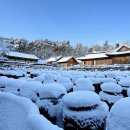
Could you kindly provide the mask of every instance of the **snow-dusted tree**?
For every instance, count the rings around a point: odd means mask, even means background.
[[[0,57],[3,57],[3,55],[13,49],[13,45],[9,44],[10,43],[0,42]]]
[[[103,51],[108,51],[109,49],[109,44],[107,40],[106,40],[104,44],[103,45]]]
[[[76,44],[76,45],[73,50],[73,55],[76,57],[84,56],[88,50],[88,47],[80,43]]]
[[[27,52],[28,42],[26,39],[22,38],[23,39],[16,40],[14,41],[16,46],[15,49],[16,51],[23,52]]]
[[[88,53],[92,53],[93,52],[93,48],[91,46],[88,51]]]
[[[96,51],[102,51],[102,46],[98,44],[95,44],[91,47]]]

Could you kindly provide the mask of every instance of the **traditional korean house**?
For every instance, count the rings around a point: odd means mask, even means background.
[[[105,54],[107,53],[94,53],[92,54],[93,53],[89,54],[85,55],[87,56],[81,57],[78,59],[81,60],[83,65],[91,65],[89,66],[93,65],[97,65],[110,64],[112,63],[111,59]]]
[[[8,61],[15,61],[19,62],[32,63],[37,63],[39,59],[37,56],[30,54],[23,53],[19,52],[14,52],[10,51],[12,52],[5,53],[5,57],[8,58]]]
[[[121,45],[116,49],[110,52],[102,53],[95,53],[87,54],[86,56],[78,58],[80,60],[82,60],[82,64],[85,65],[99,65],[108,64],[106,65],[115,64],[130,64],[130,47],[128,45],[124,44],[122,45]]]
[[[128,45],[124,44],[120,46],[116,49],[116,50],[110,53],[105,54],[112,59],[112,64],[130,64],[130,47]]]
[[[59,64],[65,67],[70,66],[71,66],[79,64],[77,60],[72,56],[68,56],[70,57],[64,57],[59,60],[58,61]]]

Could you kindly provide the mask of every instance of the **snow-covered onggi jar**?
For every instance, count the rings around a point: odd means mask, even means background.
[[[56,124],[57,111],[59,106],[59,103],[63,96],[67,93],[65,88],[62,84],[54,83],[48,83],[43,86],[45,87],[43,87],[38,90],[39,92],[39,97],[40,101],[39,99],[36,103],[38,105],[40,113],[44,116],[54,124]]]
[[[122,90],[122,94],[126,97],[128,96],[127,93],[127,91],[130,86],[130,80],[128,79],[122,79],[117,83],[122,86],[123,92]]]
[[[127,98],[123,98],[117,101],[113,106],[110,111],[110,114],[108,115],[107,122],[107,130],[130,130],[130,109],[129,111],[130,105],[130,97],[125,97]]]
[[[121,93],[122,91],[122,87],[119,85],[113,82],[106,82],[108,83],[103,83],[101,86],[102,91],[99,93],[99,95],[102,101],[104,101],[108,104],[109,108],[110,110],[112,106],[117,100],[118,100],[124,97],[123,96]]]
[[[94,87],[96,93],[97,93],[98,95],[101,90],[101,86],[100,88],[101,84],[101,79],[99,78],[93,77],[88,78],[91,80]]]
[[[66,88],[67,92],[72,92],[73,90],[73,84],[69,78],[67,77],[60,77],[57,79],[57,83],[60,83]]]
[[[87,78],[79,78],[75,81],[76,85],[75,85],[73,90],[76,91],[94,91],[94,88],[91,80]]]
[[[77,92],[72,92],[68,94],[63,97],[64,108],[63,109],[63,113],[64,129],[67,130],[105,130],[105,122],[108,111],[108,107],[105,103],[101,101],[99,96],[94,92],[88,91],[75,91]]]

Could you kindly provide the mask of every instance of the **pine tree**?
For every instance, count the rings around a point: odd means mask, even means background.
[[[103,51],[108,51],[109,49],[109,44],[107,40],[106,40],[104,44],[103,45]]]

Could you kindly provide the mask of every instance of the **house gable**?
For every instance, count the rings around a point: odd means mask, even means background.
[[[64,66],[70,66],[78,64],[77,60],[72,56],[68,57],[64,57],[59,60],[58,63],[63,65]]]
[[[130,49],[130,48],[128,48],[124,46],[118,50],[118,52],[129,51]]]
[[[130,51],[130,47],[128,45],[124,44],[125,45],[120,46],[116,49],[116,53],[117,52]]]
[[[69,60],[67,61],[71,64],[78,64],[77,60],[73,57]]]

